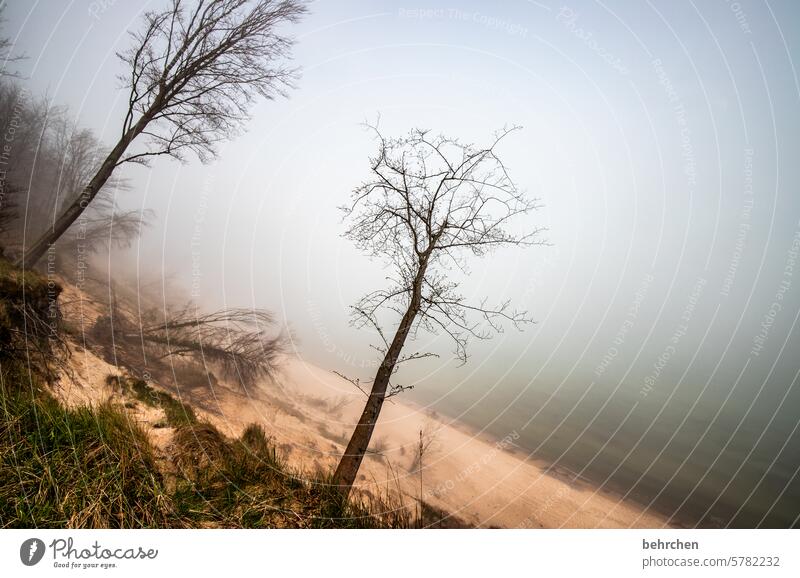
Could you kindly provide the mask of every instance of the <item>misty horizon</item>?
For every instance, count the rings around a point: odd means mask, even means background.
[[[340,3],[314,2],[309,15],[287,32],[296,40],[291,64],[301,71],[295,87],[273,100],[257,99],[242,133],[218,146],[218,157],[205,165],[189,154],[184,163],[158,157],[149,168],[125,165],[114,197],[121,210],[155,215],[129,249],[115,249],[97,263],[110,278],[130,280],[168,305],[190,300],[208,311],[232,306],[272,311],[290,336],[290,351],[317,367],[367,381],[381,360],[373,348],[376,332],[351,326],[351,305],[386,282],[387,269],[346,240],[341,207],[368,175],[377,141],[364,125],[377,123],[384,134],[399,138],[418,128],[482,146],[504,127],[520,126],[497,146],[514,183],[543,206],[520,220],[525,228],[546,227],[547,246],[501,248],[482,258],[467,257],[467,272],[450,271],[469,301],[511,302],[536,322],[519,331],[510,325],[490,340],[470,342],[468,363],[460,364],[446,335],[419,332],[406,348],[440,355],[403,366],[397,378],[410,402],[463,422],[496,439],[518,433],[518,452],[598,483],[689,524],[762,523],[791,528],[799,523],[800,453],[797,430],[800,294],[796,275],[800,243],[800,134],[797,23],[800,12],[793,2],[774,2],[761,9],[729,4],[575,3],[570,5],[529,3],[410,6],[354,0]],[[114,54],[127,46],[143,5],[95,2],[6,2],[3,29],[21,60],[12,64],[29,98],[68,108],[68,116],[108,146],[116,141],[127,98],[116,79],[125,70]]]

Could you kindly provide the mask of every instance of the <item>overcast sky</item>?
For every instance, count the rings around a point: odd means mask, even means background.
[[[132,185],[119,202],[126,207],[155,209],[157,221],[131,253],[144,274],[169,273],[189,291],[194,279],[204,306],[251,305],[272,309],[293,328],[299,353],[319,365],[369,379],[359,364],[372,358],[369,333],[348,328],[348,307],[362,294],[381,285],[385,272],[339,236],[343,229],[337,208],[365,175],[374,144],[360,123],[378,118],[386,134],[400,134],[419,126],[481,144],[503,125],[523,125],[499,150],[517,184],[545,205],[530,217],[530,226],[547,226],[552,246],[501,251],[484,260],[472,260],[462,292],[475,298],[511,299],[539,322],[522,334],[511,329],[492,341],[473,345],[470,364],[457,369],[445,339],[422,336],[413,349],[431,347],[445,356],[404,370],[400,382],[418,384],[417,399],[433,400],[448,391],[474,402],[486,391],[498,392],[510,399],[529,388],[583,387],[595,381],[606,391],[635,396],[649,385],[669,391],[680,379],[699,387],[716,379],[733,384],[747,363],[743,389],[756,393],[767,378],[780,378],[784,392],[795,379],[800,277],[794,277],[790,251],[800,228],[800,92],[794,62],[800,52],[800,5],[793,1],[627,2],[394,2],[314,1],[310,15],[295,29],[295,60],[303,75],[289,99],[257,103],[245,134],[220,147],[219,159],[208,166],[159,160],[151,169],[125,168]],[[119,132],[124,96],[115,77],[122,71],[114,53],[128,45],[127,31],[137,26],[140,11],[164,2],[62,1],[9,1],[3,31],[28,58],[19,67],[32,91],[69,107],[78,120],[110,144]],[[761,334],[762,350],[753,349]]]

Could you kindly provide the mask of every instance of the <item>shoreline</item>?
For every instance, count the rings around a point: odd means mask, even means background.
[[[384,406],[373,440],[394,471],[400,470],[404,473],[395,480],[381,477],[382,464],[369,455],[365,458],[359,478],[372,478],[371,484],[360,479],[359,485],[370,491],[376,486],[390,482],[418,500],[417,471],[413,469],[410,454],[418,443],[419,430],[434,423],[438,434],[437,446],[423,465],[423,480],[430,481],[423,494],[423,500],[479,526],[526,527],[594,527],[668,527],[665,517],[605,488],[599,487],[562,466],[554,466],[539,458],[531,458],[515,443],[514,432],[500,439],[439,411],[432,411],[412,401],[395,399]],[[348,398],[343,417],[354,423],[363,405],[363,394],[343,379],[298,357],[287,358],[283,374],[284,385],[310,399]],[[304,407],[305,412],[324,421],[329,417]],[[346,438],[351,431],[352,426],[345,428],[342,437]]]
[[[452,427],[491,446],[503,445],[501,450],[520,460],[525,462],[542,471],[546,471],[545,475],[555,478],[565,483],[579,486],[605,496],[610,500],[629,503],[643,510],[647,509],[659,516],[666,518],[674,516],[669,527],[694,527],[697,521],[690,519],[686,516],[679,516],[673,511],[668,512],[641,502],[630,496],[625,497],[625,491],[611,487],[606,484],[601,484],[572,470],[567,466],[555,464],[544,458],[531,456],[523,446],[516,444],[502,444],[503,439],[487,431],[453,417],[441,409],[431,410],[416,402],[409,400],[395,401],[421,413],[432,412],[438,416],[433,418],[447,426]]]

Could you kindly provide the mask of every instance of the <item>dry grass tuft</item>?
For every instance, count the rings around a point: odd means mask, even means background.
[[[188,479],[195,479],[201,475],[212,475],[211,471],[226,459],[229,450],[228,445],[224,437],[212,424],[202,423],[187,424],[177,428],[173,436],[173,444],[172,459],[177,467]]]

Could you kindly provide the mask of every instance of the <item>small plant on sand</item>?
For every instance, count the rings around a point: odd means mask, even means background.
[[[166,422],[169,426],[174,427],[196,423],[197,419],[194,410],[189,406],[176,399],[170,394],[162,390],[158,390],[147,384],[143,379],[128,378],[112,375],[106,377],[106,383],[150,407],[160,407],[164,411]]]

